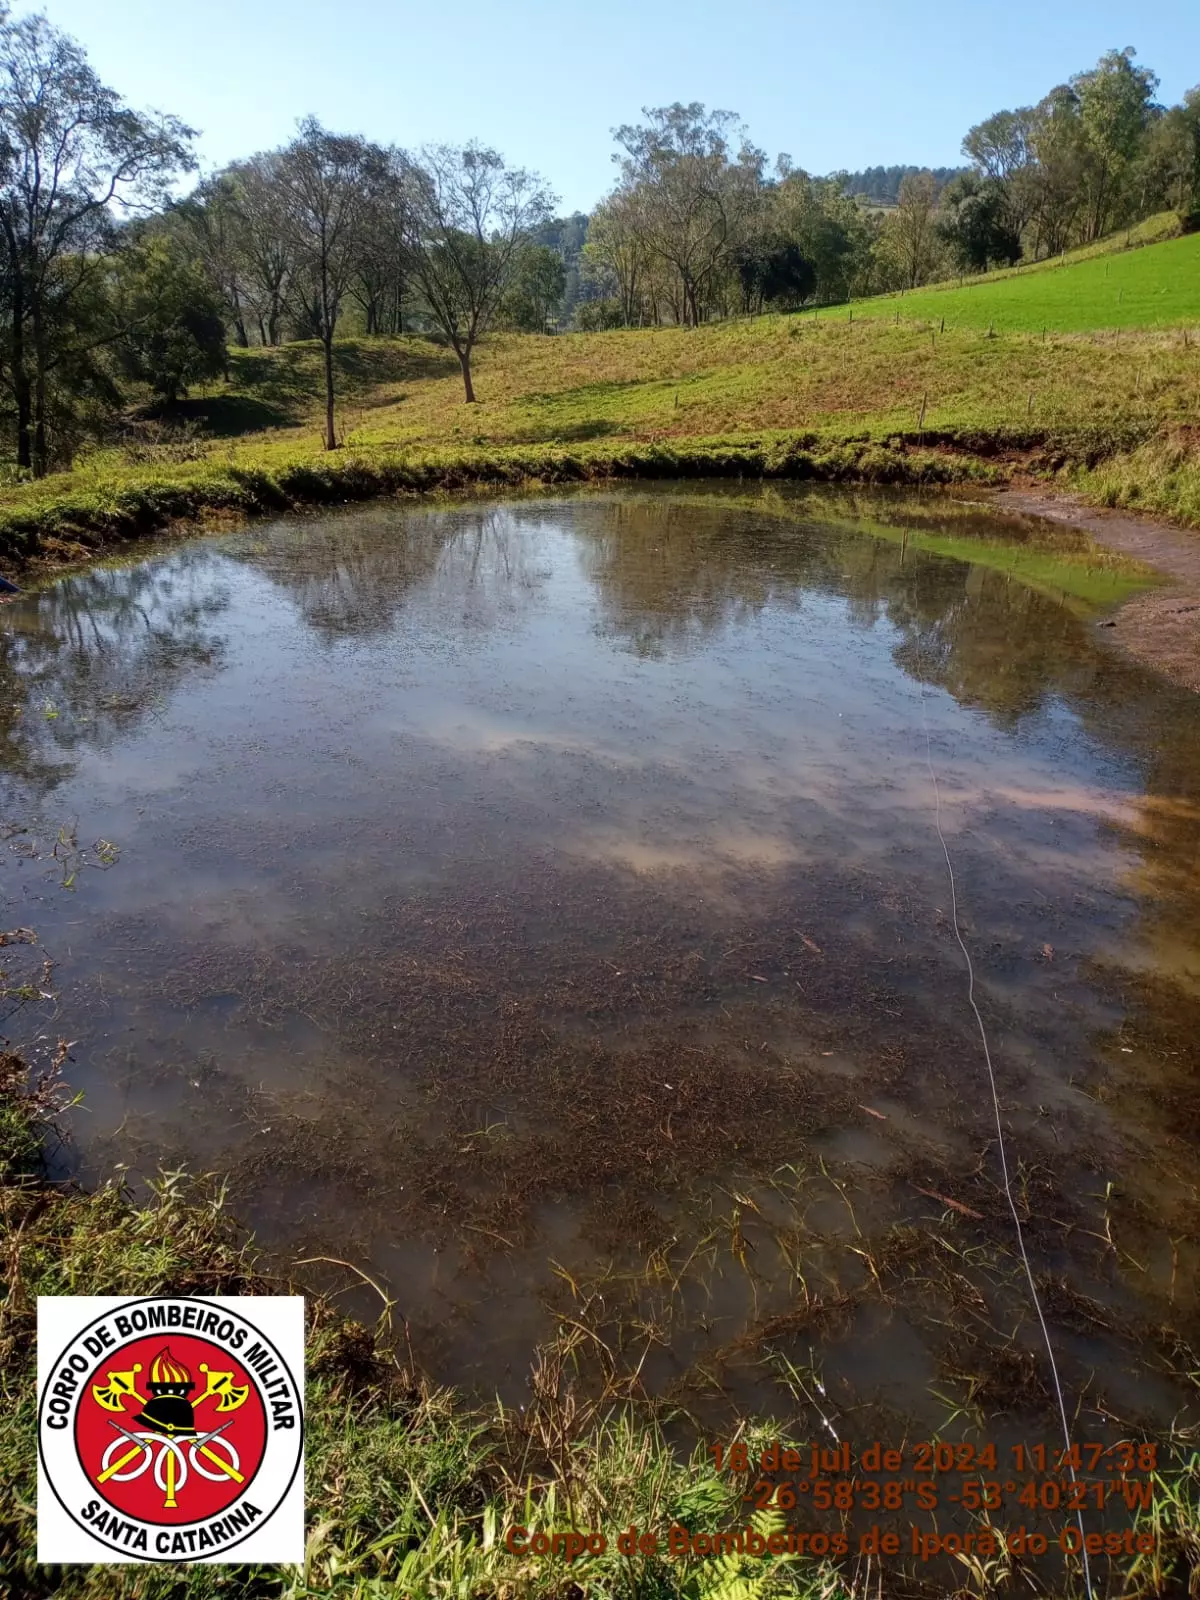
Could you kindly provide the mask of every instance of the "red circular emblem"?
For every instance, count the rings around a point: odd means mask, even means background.
[[[102,1375],[93,1380],[77,1408],[74,1431],[77,1454],[88,1482],[117,1512],[154,1524],[189,1524],[218,1516],[243,1494],[263,1461],[267,1439],[267,1412],[255,1377],[227,1350],[205,1338],[172,1330],[136,1338],[104,1356]]]

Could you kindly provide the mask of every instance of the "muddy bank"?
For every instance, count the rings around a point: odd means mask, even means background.
[[[1200,692],[1200,535],[1149,518],[1088,506],[1074,499],[1058,497],[1032,487],[1008,487],[996,491],[990,498],[1001,509],[1040,517],[1084,531],[1098,543],[1156,567],[1175,581],[1170,586],[1132,597],[1111,617],[1099,623],[1100,637],[1119,646],[1129,654],[1192,692]]]

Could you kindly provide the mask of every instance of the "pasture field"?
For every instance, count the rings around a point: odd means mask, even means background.
[[[854,303],[854,316],[924,318],[951,326],[1040,333],[1045,328],[1054,332],[1083,332],[1102,329],[1150,329],[1200,323],[1200,233],[1141,248],[1065,257],[1030,267]]]

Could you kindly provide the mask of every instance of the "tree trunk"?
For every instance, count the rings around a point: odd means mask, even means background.
[[[234,315],[233,319],[237,344],[243,348],[248,348],[249,341],[239,295],[235,286],[231,295],[231,303]]]
[[[323,336],[324,353],[326,413],[325,426],[325,449],[331,451],[337,448],[334,411],[333,332],[327,321]]]
[[[476,398],[473,388],[470,364],[470,351],[459,350],[458,354],[464,383],[466,403],[476,403]]]
[[[257,318],[261,344],[265,347],[269,344],[266,325],[262,316],[260,314]]]
[[[43,478],[48,470],[48,451],[46,427],[46,354],[40,304],[35,296],[32,306],[32,323],[35,369],[33,405],[33,416],[34,426],[32,462],[34,477]]]
[[[32,466],[31,425],[32,412],[31,387],[25,366],[23,318],[23,309],[14,304],[14,308],[11,340],[14,392],[17,410],[17,456],[18,466],[29,470]]]

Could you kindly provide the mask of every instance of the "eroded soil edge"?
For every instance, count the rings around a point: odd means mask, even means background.
[[[1100,636],[1183,687],[1200,694],[1200,536],[1156,520],[1092,507],[1071,498],[1055,496],[1031,487],[1005,487],[988,497],[1001,509],[1037,516],[1078,528],[1100,543],[1159,569],[1174,580],[1170,585],[1134,596],[1098,625]]]

